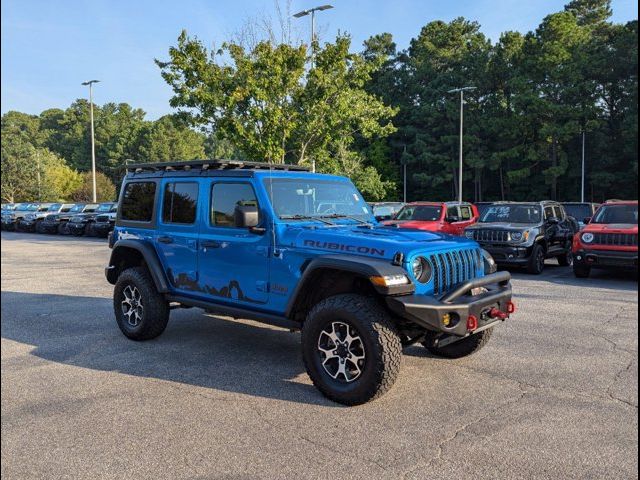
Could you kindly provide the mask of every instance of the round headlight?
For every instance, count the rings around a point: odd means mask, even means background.
[[[468,230],[464,232],[466,233],[465,234],[466,238],[470,239],[474,239],[474,232],[472,230]]]
[[[483,249],[482,252],[484,263],[484,271],[485,275],[490,274],[497,272],[497,265],[490,253]]]
[[[589,243],[593,242],[594,238],[594,235],[591,233],[584,233],[582,236],[582,241],[585,243]]]
[[[512,232],[511,235],[511,240],[516,241],[521,241],[523,237],[523,233],[521,232]]]
[[[416,257],[412,263],[412,272],[416,280],[421,283],[427,283],[431,280],[432,274],[432,267],[430,262],[426,258],[422,257]]]

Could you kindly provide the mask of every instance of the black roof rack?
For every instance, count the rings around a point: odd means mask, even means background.
[[[132,163],[126,165],[127,172],[160,171],[186,171],[194,169],[205,170],[267,170],[290,171],[310,171],[308,167],[298,165],[270,163],[264,162],[251,162],[235,160],[213,160],[201,160],[168,162],[146,163]]]

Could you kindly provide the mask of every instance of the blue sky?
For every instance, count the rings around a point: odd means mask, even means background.
[[[94,89],[95,103],[124,102],[146,110],[149,120],[171,112],[168,102],[172,92],[161,78],[153,58],[166,59],[169,46],[174,44],[181,30],[185,29],[208,44],[219,44],[241,29],[247,18],[273,15],[274,0],[185,0],[179,1],[157,0],[3,0],[1,4],[1,111],[16,110],[36,114],[47,108],[66,108],[74,99],[88,95],[80,82],[93,78],[102,80]],[[369,0],[291,0],[292,13],[330,1],[336,8],[319,14],[318,23],[323,39],[329,39],[339,31],[351,33],[356,48],[371,34],[391,32],[400,48],[405,48],[425,23],[438,19],[448,21],[459,16],[478,21],[484,33],[495,41],[504,30],[529,31],[537,26],[545,15],[563,9],[564,0]],[[636,0],[613,0],[614,22],[624,22],[638,18],[638,8]],[[308,17],[293,22],[300,38],[309,38],[309,21]]]

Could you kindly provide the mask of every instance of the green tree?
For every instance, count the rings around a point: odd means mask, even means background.
[[[174,116],[167,115],[153,122],[148,123],[141,132],[137,156],[149,162],[154,161],[187,160],[202,159],[205,155],[204,143],[205,139],[204,135],[190,128]]]
[[[189,38],[184,31],[178,39],[178,46],[169,49],[170,62],[157,62],[161,69],[163,77],[174,89],[171,106],[190,109],[189,115],[193,123],[212,127],[219,137],[227,140],[239,148],[247,158],[277,162],[309,163],[311,158],[325,158],[327,153],[336,149],[337,141],[350,145],[357,133],[366,137],[383,136],[394,130],[389,120],[395,112],[364,89],[373,67],[359,56],[349,52],[350,42],[349,37],[339,37],[336,42],[314,47],[314,68],[305,70],[307,47],[260,42],[249,51],[237,44],[224,44],[220,51],[211,55],[199,40]]]
[[[116,189],[110,178],[101,172],[96,172],[96,196],[98,202],[104,202],[116,200]],[[80,202],[88,202],[92,201],[92,176],[91,172],[83,172],[81,175],[81,184],[72,192],[71,197],[73,201]]]

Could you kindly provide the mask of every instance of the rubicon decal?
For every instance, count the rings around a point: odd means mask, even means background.
[[[304,240],[304,246],[317,249],[332,250],[354,253],[373,255],[384,256],[385,254],[385,250],[372,247],[363,246],[359,246],[329,242],[310,240]]]

